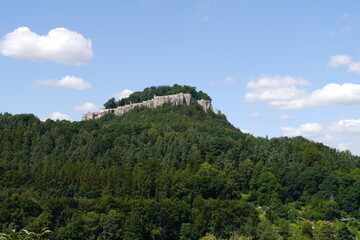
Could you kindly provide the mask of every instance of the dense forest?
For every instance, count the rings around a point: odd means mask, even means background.
[[[224,115],[216,115],[212,111],[204,112],[201,106],[195,103],[190,106],[181,105],[173,106],[167,105],[158,109],[137,108],[121,116],[108,115],[96,120],[75,122],[47,120],[43,122],[31,114],[12,115],[7,113],[0,114],[0,233],[0,239],[52,239],[56,240],[155,239],[193,240],[202,239],[252,239],[256,240],[275,239],[356,239],[360,229],[360,157],[352,155],[349,151],[342,152],[300,137],[262,138],[243,133],[229,123]]]
[[[195,100],[199,100],[202,99],[207,100],[211,100],[210,96],[205,93],[201,91],[197,91],[196,88],[191,86],[174,84],[173,86],[153,86],[145,88],[143,91],[138,91],[133,93],[126,98],[122,98],[117,101],[113,98],[109,99],[103,106],[107,109],[126,105],[132,103],[138,103],[152,99],[155,95],[158,96],[163,96],[176,94],[181,93],[190,93]]]

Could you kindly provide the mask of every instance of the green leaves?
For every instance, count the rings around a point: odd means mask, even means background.
[[[40,232],[43,227],[48,227],[52,232],[47,234],[50,239],[199,239],[205,236],[221,239],[251,239],[276,239],[280,235],[285,239],[305,239],[315,235],[321,238],[343,236],[347,229],[341,229],[337,222],[333,228],[320,224],[308,224],[305,219],[322,222],[329,220],[336,221],[342,216],[360,217],[360,198],[359,157],[336,151],[320,144],[316,144],[301,137],[268,139],[244,134],[230,124],[225,116],[203,111],[199,106],[177,105],[154,109],[138,108],[119,117],[109,115],[98,120],[77,122],[51,121],[42,122],[32,115],[20,115],[0,114],[0,229],[3,233],[0,237],[5,238],[12,235],[7,229],[26,229],[30,232]],[[147,88],[147,96],[158,90],[166,93],[174,88]],[[349,225],[349,232],[353,231],[355,226]],[[194,88],[188,87],[187,91],[194,92]],[[134,94],[141,99],[145,96]]]

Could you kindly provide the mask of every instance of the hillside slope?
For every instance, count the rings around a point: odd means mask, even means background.
[[[217,115],[210,111],[206,113],[198,104],[190,105],[166,106],[157,109],[139,108],[118,117],[109,114],[97,120],[74,122],[49,120],[42,122],[33,115],[20,115],[0,114],[0,231],[23,228],[39,233],[45,227],[53,231],[48,235],[49,239],[198,239],[209,233],[221,239],[236,235],[252,237],[256,239],[291,239],[295,236],[303,236],[305,240],[321,234],[326,227],[334,237],[342,228],[356,232],[358,220],[350,220],[348,226],[337,221],[337,225],[329,225],[327,220],[337,220],[341,217],[360,218],[360,159],[347,152],[339,152],[321,144],[312,142],[301,137],[291,138],[256,138],[237,129],[229,123],[224,115]],[[316,223],[307,220],[321,221]]]

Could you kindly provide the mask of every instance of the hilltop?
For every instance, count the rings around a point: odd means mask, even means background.
[[[186,85],[182,86],[175,83],[172,87],[168,86],[160,86],[156,87],[154,86],[146,88],[142,91],[135,92],[129,95],[128,97],[115,101],[115,98],[109,99],[104,105],[105,108],[100,110],[99,112],[88,113],[84,114],[82,120],[91,120],[100,118],[110,113],[120,116],[136,108],[141,107],[145,107],[153,109],[162,106],[166,104],[175,106],[184,104],[188,106],[192,104],[196,103],[202,106],[205,111],[212,110],[211,99],[207,94],[201,91],[197,91],[195,87],[188,86]],[[216,109],[215,111],[217,114],[218,112]]]
[[[131,94],[128,97],[120,99],[116,102],[114,98],[109,99],[104,105],[105,109],[115,108],[133,103],[140,103],[151,99],[155,96],[162,96],[178,94],[180,93],[191,94],[194,100],[202,100],[200,99],[211,101],[210,96],[202,91],[196,91],[196,87],[185,85],[181,85],[175,84],[172,86],[163,85],[161,86],[153,86],[145,88],[143,91],[138,91]]]
[[[84,114],[82,120],[91,120],[100,118],[106,115],[111,113],[120,116],[136,108],[143,107],[152,109],[156,108],[161,107],[167,104],[172,106],[181,105],[186,105],[188,106],[195,103],[201,106],[204,111],[212,110],[211,100],[203,100],[205,99],[196,100],[192,94],[186,93],[178,93],[178,94],[159,96],[154,96],[152,99],[137,103],[132,103],[121,106],[118,106],[114,108],[109,108],[101,109],[100,112],[90,113]],[[219,113],[216,109],[214,112]]]
[[[349,236],[359,231],[360,205],[360,158],[347,152],[342,152],[300,137],[290,138],[284,137],[271,139],[256,137],[242,132],[227,121],[226,116],[207,111],[197,104],[172,106],[167,104],[157,108],[138,107],[120,116],[109,114],[95,120],[75,122],[48,120],[44,122],[29,114],[18,115],[0,114],[0,230],[5,232],[11,229],[25,229],[40,233],[44,227],[50,229],[48,239],[197,239],[207,236],[227,239],[233,236],[262,239],[333,239],[344,232]]]

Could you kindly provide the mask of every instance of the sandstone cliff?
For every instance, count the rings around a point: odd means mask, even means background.
[[[165,105],[163,104],[180,105],[189,105],[193,102],[197,101],[196,102],[203,107],[204,111],[207,111],[212,108],[211,101],[202,99],[200,100],[195,100],[191,94],[185,93],[180,93],[178,94],[162,96],[154,96],[154,98],[140,103],[132,103],[128,105],[110,109],[102,109],[98,112],[84,114],[82,120],[86,120],[97,119],[109,113],[113,113],[118,116],[122,115],[127,112],[137,107],[142,107],[155,108]]]

